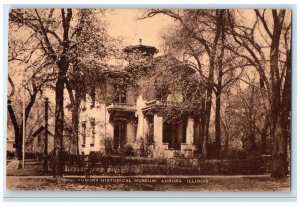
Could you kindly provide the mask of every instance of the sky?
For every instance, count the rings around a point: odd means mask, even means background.
[[[170,18],[166,16],[161,15],[153,17],[148,19],[142,20],[138,20],[138,16],[141,16],[145,10],[143,9],[116,9],[112,10],[110,9],[106,14],[106,18],[108,25],[108,31],[112,36],[117,37],[121,39],[124,47],[126,46],[135,45],[139,44],[139,39],[142,38],[142,44],[151,46],[155,46],[158,50],[162,51],[162,43],[163,41],[162,36],[163,32],[173,24],[174,26],[174,21]],[[18,64],[20,71],[16,72],[20,75],[14,77],[14,79],[23,79],[23,75],[22,70],[25,69]],[[21,83],[23,81],[15,81],[15,87],[17,82]],[[162,54],[161,51],[158,55]]]
[[[135,45],[139,44],[139,39],[142,38],[142,44],[150,46],[154,46],[162,52],[162,44],[163,42],[162,35],[170,26],[174,25],[174,21],[169,17],[161,15],[157,16],[143,20],[137,20],[142,15],[145,10],[141,9],[116,9],[111,12],[107,13],[108,30],[111,35],[115,37],[121,37],[123,40],[124,46]]]

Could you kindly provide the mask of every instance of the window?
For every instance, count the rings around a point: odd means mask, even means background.
[[[154,84],[155,96],[156,99],[161,99],[162,101],[166,101],[168,96],[170,93],[168,84],[163,80],[155,80]]]
[[[126,93],[126,88],[121,88],[120,86],[116,86],[118,87],[115,87],[116,95],[114,101],[116,103],[126,103],[126,99],[127,93],[126,95],[127,91]]]
[[[91,92],[91,102],[92,100],[91,105],[91,109],[94,108],[95,108],[96,93],[95,88],[96,87],[92,87]]]
[[[114,148],[117,149],[121,147],[126,144],[126,122],[124,121],[115,121],[114,124]]]
[[[91,119],[92,134],[92,138],[90,146],[94,146],[95,140],[95,132],[96,134],[95,129],[95,119],[93,119],[95,118]]]
[[[86,143],[86,123],[84,123],[86,122],[82,123],[82,146],[84,147]]]

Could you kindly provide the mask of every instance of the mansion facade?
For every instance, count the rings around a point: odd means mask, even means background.
[[[81,108],[79,120],[80,124],[79,133],[79,152],[84,155],[88,154],[92,151],[105,151],[105,141],[110,140],[114,149],[122,148],[124,145],[129,144],[136,148],[139,141],[143,140],[151,142],[153,150],[153,156],[176,157],[191,157],[195,150],[195,143],[198,137],[196,124],[197,124],[196,116],[191,113],[184,115],[172,122],[165,121],[167,118],[164,113],[164,109],[170,106],[176,101],[182,101],[182,98],[175,98],[175,94],[167,93],[164,98],[154,96],[146,98],[143,94],[136,93],[132,86],[125,86],[116,91],[116,95],[110,103],[103,101],[103,98],[97,98],[100,93],[103,97],[103,92],[100,88],[95,88],[94,97],[87,95],[85,99],[81,104]],[[152,59],[158,51],[155,47],[140,45],[127,47],[123,50],[129,56],[137,51],[144,56]]]

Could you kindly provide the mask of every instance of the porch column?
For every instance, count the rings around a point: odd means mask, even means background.
[[[186,144],[191,145],[193,144],[194,134],[194,118],[192,117],[188,117],[188,119],[186,131]]]
[[[161,117],[155,114],[154,117],[154,123],[153,127],[154,131],[154,139],[155,143],[159,144],[157,145],[162,145],[163,141],[163,117]]]
[[[142,123],[142,137],[145,138],[148,132],[149,128],[149,126],[148,121],[149,121],[147,117],[145,116],[143,116]]]

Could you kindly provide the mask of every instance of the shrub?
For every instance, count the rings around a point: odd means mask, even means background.
[[[90,169],[91,174],[108,173],[128,175],[137,174],[150,175],[148,174],[159,175],[166,175],[170,174],[177,175],[239,175],[262,174],[268,171],[268,163],[271,159],[259,156],[246,158],[246,159],[211,160],[176,158],[151,158],[128,156],[120,156],[106,155],[105,153],[98,151],[100,152],[90,152],[85,161],[83,156],[78,156],[64,153],[64,162],[67,173],[78,174],[84,174],[87,168]]]
[[[6,156],[7,159],[14,159],[16,156],[15,152],[11,151],[7,151]]]
[[[103,139],[104,149],[106,150],[104,150],[106,155],[112,155],[116,153],[115,149],[114,148],[114,143],[113,138],[109,137],[107,137]]]
[[[33,152],[26,152],[25,155],[25,159],[30,159],[43,160],[44,156],[44,154],[43,153]]]
[[[125,144],[123,147],[119,148],[118,153],[118,155],[123,156],[135,156],[135,150],[131,144]]]
[[[149,138],[148,137],[144,138],[140,137],[138,140],[138,152],[139,156],[144,157],[148,157],[153,156],[153,145],[154,145],[153,141]]]
[[[62,153],[62,162],[64,169],[66,166],[69,170],[70,168],[71,167],[83,167],[85,166],[84,161],[84,156],[72,154],[68,152],[64,151]],[[55,166],[56,160],[54,152],[52,150],[52,152],[48,154],[48,160],[50,168],[54,171],[55,170]]]
[[[247,153],[243,150],[230,150],[224,154],[223,158],[228,159],[244,159],[248,158],[248,157]]]
[[[103,157],[104,155],[101,151],[95,152],[96,151],[91,151],[88,156],[88,160],[90,164],[91,167],[95,167],[97,163],[99,163]]]
[[[114,171],[116,167],[120,169],[121,165],[123,165],[124,161],[124,157],[122,156],[115,156],[103,154],[103,153],[99,151],[100,152],[90,152],[89,156],[88,157],[88,162],[90,167],[95,169],[96,168],[103,168],[106,174],[107,172],[108,174],[108,168],[110,168],[111,167]]]
[[[84,156],[73,154],[67,153],[69,152],[64,152],[63,154],[64,164],[66,164],[68,166],[80,165],[84,165]]]
[[[207,150],[208,158],[211,159],[217,158],[217,152],[216,154],[217,148],[216,150],[216,145],[213,141],[213,143],[208,143],[207,146]]]

